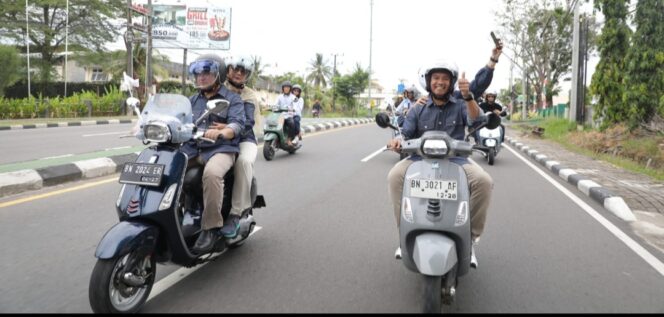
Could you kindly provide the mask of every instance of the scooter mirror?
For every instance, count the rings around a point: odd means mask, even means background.
[[[223,112],[223,111],[229,107],[229,103],[227,100],[219,99],[215,99],[207,102],[206,106],[210,113],[218,114]]]
[[[384,112],[380,112],[376,114],[375,119],[376,122],[378,126],[379,126],[382,128],[386,128],[390,126],[390,120],[388,115]]]
[[[140,105],[140,100],[134,97],[130,97],[126,99],[126,104],[131,107],[138,107],[139,103]]]
[[[487,128],[490,129],[494,129],[500,126],[501,122],[501,118],[497,115],[494,113],[489,113],[488,116],[488,121],[486,125]]]

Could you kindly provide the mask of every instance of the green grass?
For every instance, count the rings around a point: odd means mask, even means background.
[[[543,120],[536,124],[529,122],[525,123],[521,122],[511,126],[525,132],[530,132],[533,125],[537,125],[545,129],[543,136],[544,138],[558,143],[568,150],[577,153],[610,163],[623,169],[649,176],[659,181],[664,181],[664,169],[645,168],[645,164],[627,158],[614,156],[607,154],[596,153],[592,151],[576,145],[568,141],[568,137],[571,131],[576,131],[576,123],[570,122],[566,119],[551,118]],[[658,145],[656,141],[651,139],[632,139],[625,142],[623,146],[633,152],[643,152],[652,157],[658,155],[659,151]]]

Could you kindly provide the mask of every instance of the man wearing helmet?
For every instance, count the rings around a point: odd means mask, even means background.
[[[398,124],[400,127],[402,126],[406,116],[411,107],[415,104],[417,96],[417,88],[413,85],[405,89],[404,94],[405,99],[400,103],[396,109],[396,115],[398,115]]]
[[[488,91],[485,95],[486,101],[479,104],[480,107],[484,113],[488,112],[492,112],[499,116],[502,114],[503,108],[500,104],[496,102],[497,95],[496,91],[492,89]],[[504,127],[501,123],[501,142],[503,142],[504,134]]]
[[[226,67],[227,78],[224,84],[226,88],[235,93],[239,94],[244,104],[245,122],[244,127],[240,135],[240,139],[239,143],[240,153],[234,166],[234,182],[231,203],[231,207],[228,222],[239,229],[239,220],[244,210],[251,207],[251,200],[250,193],[253,174],[253,168],[257,154],[257,140],[253,129],[256,119],[260,117],[260,112],[258,108],[258,99],[255,91],[246,85],[251,75],[253,67],[253,63],[248,56],[232,57]],[[221,123],[216,123],[211,127],[219,129],[224,129],[228,125]]]
[[[240,151],[239,146],[240,136],[245,124],[245,108],[240,96],[230,91],[222,85],[226,76],[224,61],[218,56],[214,54],[207,54],[199,57],[189,66],[189,72],[199,92],[190,97],[194,122],[207,110],[207,101],[217,99],[226,99],[229,103],[229,107],[218,115],[213,114],[199,122],[198,129],[206,131],[204,136],[216,142],[212,143],[189,141],[183,145],[182,151],[189,156],[188,168],[195,166],[204,166],[203,177],[203,210],[201,222],[202,231],[192,248],[193,252],[202,253],[210,251],[220,236],[233,237],[238,234],[239,224],[224,220],[221,213],[224,189],[224,176],[233,166],[236,154]],[[220,129],[215,128],[219,122],[226,125]]]
[[[429,94],[424,105],[418,103],[409,112],[405,120],[402,130],[402,137],[391,140],[387,147],[393,150],[400,151],[402,138],[406,140],[421,137],[425,131],[436,130],[447,132],[453,139],[464,140],[465,130],[472,122],[485,119],[473,97],[468,80],[463,72],[459,80],[459,90],[461,98],[454,97],[454,87],[458,77],[458,71],[455,64],[444,61],[437,61],[420,69],[419,76],[421,86],[425,87]],[[471,213],[471,235],[475,245],[483,231],[493,184],[491,177],[480,167],[470,163],[466,158],[459,161],[467,175],[471,195],[470,199]],[[389,186],[388,190],[391,198],[398,227],[400,218],[401,197],[404,180],[407,169],[418,157],[412,155],[410,158],[400,161],[390,171],[388,175]],[[472,254],[474,260],[474,250]]]

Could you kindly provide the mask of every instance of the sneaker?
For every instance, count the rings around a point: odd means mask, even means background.
[[[227,238],[235,238],[237,235],[240,227],[239,218],[238,216],[230,214],[224,223],[223,227],[220,228],[219,231],[220,234]]]
[[[477,269],[478,265],[478,262],[475,253],[475,245],[471,246],[471,255],[470,266],[475,269]]]
[[[401,259],[401,251],[400,247],[398,247],[395,253],[395,258],[397,259]]]

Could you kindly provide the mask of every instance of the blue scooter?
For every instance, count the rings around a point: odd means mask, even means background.
[[[257,185],[254,177],[251,188],[251,200],[253,205],[241,214],[239,234],[233,239],[220,238],[215,244],[213,250],[205,254],[193,253],[192,248],[201,230],[202,191],[201,186],[202,168],[187,168],[188,157],[180,149],[183,143],[193,139],[199,142],[215,142],[203,137],[204,133],[196,128],[200,120],[205,120],[211,113],[226,119],[228,114],[228,100],[212,100],[208,102],[206,111],[196,123],[192,123],[192,112],[190,100],[182,95],[168,94],[157,94],[150,98],[141,115],[138,110],[139,99],[131,97],[126,103],[138,113],[141,129],[135,136],[144,142],[154,144],[141,152],[136,161],[124,165],[119,180],[122,185],[116,206],[120,222],[108,230],[98,245],[95,255],[98,259],[90,278],[89,299],[92,310],[96,313],[133,313],[139,311],[147,299],[155,281],[157,263],[171,263],[188,267],[214,260],[226,249],[240,246],[251,233],[256,223],[252,209],[266,206],[263,196],[257,195]],[[232,169],[225,175],[224,200],[221,212],[224,218],[228,216],[231,206],[233,179]]]

